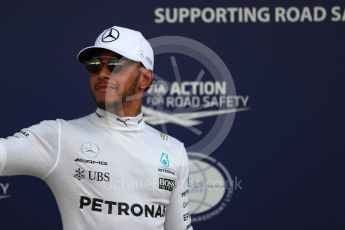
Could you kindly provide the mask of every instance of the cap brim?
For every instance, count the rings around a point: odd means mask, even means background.
[[[94,53],[101,51],[99,50],[104,50],[108,51],[113,52],[134,61],[141,61],[135,59],[137,58],[129,56],[126,52],[119,50],[111,50],[104,47],[98,46],[90,46],[83,49],[78,53],[77,58],[79,62],[83,63],[91,57],[92,57],[96,54]]]

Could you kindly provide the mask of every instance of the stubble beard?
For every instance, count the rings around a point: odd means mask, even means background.
[[[122,98],[112,101],[106,99],[106,93],[105,96],[101,101],[97,101],[96,96],[92,94],[98,108],[100,108],[106,111],[112,112],[117,111],[122,109],[124,105],[131,102],[131,101],[136,99],[135,94],[136,96],[140,77],[140,71],[139,71],[135,79],[131,85],[127,92],[122,92],[119,98]]]

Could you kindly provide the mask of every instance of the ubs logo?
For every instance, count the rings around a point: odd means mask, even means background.
[[[107,182],[110,181],[110,173],[108,172],[89,171],[84,170],[80,168],[78,168],[75,172],[74,177],[80,181],[85,179],[93,181],[103,181]]]

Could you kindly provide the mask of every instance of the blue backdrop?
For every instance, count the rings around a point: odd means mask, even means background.
[[[208,1],[204,0],[176,1],[89,1],[60,1],[50,2],[33,0],[2,3],[1,22],[1,92],[1,122],[0,137],[6,137],[23,128],[47,119],[71,119],[93,112],[95,108],[88,88],[88,74],[75,58],[80,49],[92,43],[101,31],[114,25],[118,25],[139,30],[149,39],[161,36],[181,36],[200,42],[218,55],[231,73],[237,95],[248,96],[248,110],[238,113],[226,138],[212,154],[231,174],[233,181],[241,182],[232,195],[231,200],[219,214],[206,220],[194,223],[195,229],[318,229],[344,229],[344,193],[344,122],[343,93],[345,70],[345,29],[344,2],[340,1],[258,1]],[[2,187],[8,186],[6,199],[0,199],[0,229],[63,229],[55,200],[45,183],[30,176],[0,177]],[[180,63],[181,79],[195,79],[201,64],[197,60],[180,53],[174,56]],[[172,72],[167,63],[173,59],[168,54],[156,56],[156,73],[163,77]],[[182,137],[191,146],[197,138],[189,134],[187,129],[170,124],[168,128],[169,134]],[[258,11],[256,15],[246,20],[236,13],[245,8]],[[206,117],[197,128],[205,132],[214,122],[214,117]],[[196,17],[194,23],[190,15],[192,7],[204,17]],[[224,9],[231,8],[223,18],[215,8]],[[211,78],[211,71],[204,68],[206,77]],[[179,14],[173,15],[174,7]]]

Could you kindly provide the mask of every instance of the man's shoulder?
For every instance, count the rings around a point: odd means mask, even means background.
[[[81,116],[77,118],[71,119],[58,119],[56,120],[60,123],[61,129],[65,131],[70,130],[86,130],[92,127],[93,121],[92,123],[91,115],[93,114],[89,114],[87,115]]]
[[[91,119],[90,120],[91,114],[87,114],[87,115],[76,117],[78,118],[66,119],[57,119],[57,121],[63,124],[68,125],[72,125],[73,127],[73,125],[77,126],[85,124],[90,123]]]

